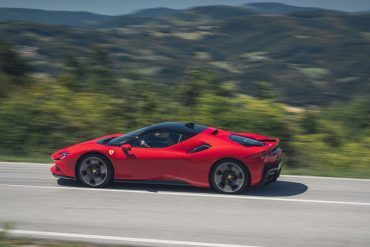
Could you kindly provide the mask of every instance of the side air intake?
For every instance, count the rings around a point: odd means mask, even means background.
[[[202,145],[201,145],[197,147],[194,148],[187,153],[194,153],[206,150],[210,148],[211,146],[208,144],[204,144]]]

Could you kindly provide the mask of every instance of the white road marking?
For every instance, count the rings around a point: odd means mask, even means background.
[[[175,245],[192,246],[217,247],[257,247],[255,246],[244,245],[226,244],[216,243],[198,242],[188,241],[168,240],[158,239],[140,238],[126,237],[112,236],[100,235],[82,234],[72,233],[50,232],[42,231],[20,230],[8,230],[8,233],[16,235],[42,236],[47,237],[58,237],[79,239],[96,240],[106,240],[122,242],[134,242],[138,243],[161,244]]]
[[[353,181],[357,181],[370,182],[370,179],[354,178],[336,177],[332,177],[318,176],[314,176],[296,175],[282,175],[279,177],[284,178],[304,178],[315,179],[332,180],[336,180]]]
[[[281,175],[282,178],[286,177],[287,178],[291,177],[292,178],[308,178],[312,179],[337,180],[355,181],[359,181],[370,182],[370,179],[356,178],[335,177],[318,176],[314,176],[296,175]],[[31,165],[42,166],[46,166],[50,167],[54,165],[53,163],[38,163],[18,162],[8,162],[0,161],[0,165]]]
[[[96,192],[106,192],[129,193],[144,194],[159,195],[182,196],[204,197],[213,198],[243,199],[250,200],[280,201],[287,202],[315,203],[322,204],[336,204],[347,205],[366,206],[370,206],[370,203],[364,202],[337,201],[323,200],[299,199],[289,198],[257,196],[231,195],[202,193],[173,192],[163,191],[151,192],[153,191],[131,190],[114,189],[94,188],[71,187],[67,187],[59,186],[61,187],[51,186],[42,186],[30,185],[8,184],[0,184],[0,186],[7,187],[15,187],[35,189],[44,189],[67,190],[78,190]]]

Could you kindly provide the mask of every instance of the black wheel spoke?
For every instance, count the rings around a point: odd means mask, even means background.
[[[239,186],[235,184],[232,184],[231,187],[232,190],[235,191],[239,188]]]
[[[225,183],[220,183],[217,185],[221,188],[224,188],[225,187]]]

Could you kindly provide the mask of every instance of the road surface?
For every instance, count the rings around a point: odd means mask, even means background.
[[[91,189],[82,187],[72,181],[57,180],[49,174],[50,165],[41,164],[0,162],[0,222],[15,222],[15,229],[9,233],[13,236],[95,242],[100,243],[114,243],[122,245],[153,246],[206,246],[215,247],[228,246],[232,247],[243,246],[370,246],[370,180],[325,178],[297,176],[282,176],[277,183],[236,196],[218,194],[206,189],[199,189],[185,186],[151,185],[124,183],[114,185],[107,189]]]

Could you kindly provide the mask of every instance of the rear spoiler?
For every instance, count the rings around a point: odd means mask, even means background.
[[[279,138],[270,138],[268,139],[255,139],[262,142],[278,142],[279,144],[280,140]]]

